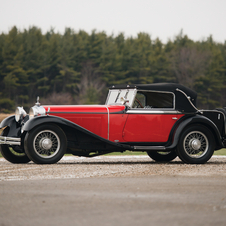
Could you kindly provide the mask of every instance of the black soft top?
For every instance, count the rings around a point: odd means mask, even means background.
[[[110,89],[132,89],[136,88],[138,90],[154,91],[171,92],[175,94],[175,108],[182,111],[187,112],[193,112],[197,111],[196,106],[197,93],[194,91],[180,84],[172,83],[155,83],[151,84],[144,84],[124,85],[119,85],[111,86]],[[187,98],[189,96],[192,103],[192,105]]]

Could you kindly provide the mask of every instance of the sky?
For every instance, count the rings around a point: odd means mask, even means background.
[[[152,39],[159,38],[162,42],[166,43],[169,39],[173,40],[181,31],[194,41],[206,40],[212,34],[214,41],[224,43],[226,40],[226,0],[0,0],[0,33],[8,33],[11,28],[15,25],[21,31],[32,26],[38,26],[44,34],[53,27],[55,32],[59,32],[63,34],[66,27],[69,27],[76,32],[83,30],[90,33],[95,29],[98,33],[104,31],[108,35],[112,35],[116,36],[120,33],[124,33],[125,37],[136,37],[139,32],[149,33]]]

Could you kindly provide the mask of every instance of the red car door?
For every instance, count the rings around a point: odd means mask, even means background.
[[[175,111],[169,111],[142,109],[133,109],[127,111],[128,116],[123,132],[122,136],[125,142],[167,142],[170,132],[173,126],[179,118],[180,118],[184,115]]]

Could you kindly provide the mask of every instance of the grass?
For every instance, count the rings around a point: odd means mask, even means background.
[[[214,152],[214,155],[225,155],[226,157],[226,149],[224,148],[225,149],[221,149],[219,150]]]

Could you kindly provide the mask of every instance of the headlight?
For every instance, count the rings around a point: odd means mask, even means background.
[[[40,106],[33,106],[35,107],[31,107],[29,113],[29,117],[30,119],[36,116],[41,115],[45,115],[46,113],[46,111],[44,107]]]
[[[24,107],[17,107],[15,113],[15,119],[17,122],[22,119],[27,115],[26,111],[22,108]]]
[[[30,108],[29,115],[29,117],[30,119],[34,117],[35,116],[35,112],[33,108],[34,107]]]

